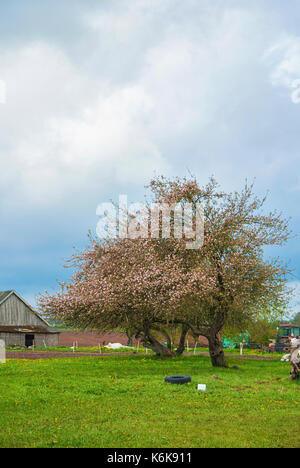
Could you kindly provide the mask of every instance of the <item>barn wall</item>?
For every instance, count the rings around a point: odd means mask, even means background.
[[[44,334],[38,333],[40,334],[35,334],[35,346],[42,347],[45,345],[44,342],[45,341],[47,347],[54,347],[59,345],[59,334]]]
[[[25,337],[23,334],[19,333],[6,333],[0,332],[0,339],[3,340],[4,340],[6,346],[11,345],[15,345],[24,346],[25,344]]]
[[[33,332],[28,334],[34,334],[34,342],[35,346],[40,347],[44,347],[44,341],[47,347],[54,347],[59,345],[59,334],[35,333]],[[14,345],[25,346],[25,333],[10,333],[0,332],[0,339],[5,341],[5,346]]]
[[[33,313],[31,309],[24,304],[16,295],[12,294],[4,303],[0,305],[0,325],[11,325],[26,326],[47,327],[47,325],[37,316]]]

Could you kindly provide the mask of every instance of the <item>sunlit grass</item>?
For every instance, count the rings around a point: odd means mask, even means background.
[[[161,360],[151,356],[114,356],[103,358],[92,358],[31,360],[9,360],[0,368],[0,447],[215,447],[296,447],[300,445],[299,424],[300,412],[299,408],[300,382],[289,381],[289,364],[278,360],[268,361],[229,358],[230,365],[237,364],[239,369],[212,369],[209,358],[202,356],[186,356],[169,360]],[[192,384],[176,385],[164,383],[164,376],[184,373],[192,377]],[[197,383],[206,383],[207,392],[200,392],[196,389]]]

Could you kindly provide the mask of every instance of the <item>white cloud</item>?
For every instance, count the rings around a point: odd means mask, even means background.
[[[0,81],[0,104],[5,104],[6,102],[6,85],[5,81],[1,80]]]
[[[283,87],[289,90],[291,101],[297,105],[300,101],[300,37],[296,36],[294,37],[286,37],[267,50],[265,54],[265,59],[271,64],[270,80],[273,86],[278,87]]]
[[[10,94],[6,109],[2,111],[0,118],[1,133],[4,135],[5,151],[0,151],[0,163],[6,170],[0,173],[1,190],[6,189],[13,183],[15,189],[12,195],[33,205],[57,203],[64,197],[65,193],[84,186],[88,189],[98,178],[98,184],[108,186],[111,182],[105,180],[108,172],[118,182],[125,180],[129,183],[143,180],[156,169],[162,172],[167,169],[167,165],[159,151],[147,134],[147,121],[150,117],[153,108],[152,99],[139,84],[127,85],[117,88],[100,79],[96,81],[93,77],[88,78],[72,65],[68,59],[62,52],[38,42],[18,51],[2,56],[2,71],[7,80]]]
[[[54,255],[63,240],[64,246],[83,242],[86,231],[96,225],[95,211],[97,204],[121,193],[139,194],[154,172],[169,175],[185,175],[188,168],[204,183],[213,173],[225,189],[238,189],[246,177],[250,180],[257,176],[256,189],[264,191],[269,187],[272,192],[271,204],[277,203],[287,214],[297,213],[299,180],[299,106],[287,105],[281,94],[296,102],[299,95],[296,80],[300,79],[300,38],[285,30],[295,8],[284,8],[284,15],[280,17],[281,9],[258,0],[254,2],[199,0],[112,0],[106,2],[85,2],[81,0],[74,9],[60,7],[61,23],[55,20],[45,23],[46,12],[59,7],[52,1],[50,9],[37,9],[35,19],[19,18],[18,33],[14,39],[4,29],[0,49],[0,77],[7,85],[6,105],[0,105],[0,167],[1,255],[10,259],[1,273],[10,279],[19,274],[21,249],[28,250],[32,246],[27,263],[33,262],[35,275],[40,276],[39,264],[47,264],[51,272],[56,270],[48,265],[64,254]],[[42,243],[46,259],[34,263],[32,252]],[[14,21],[13,12],[4,21],[9,25]],[[24,279],[30,283],[32,275],[25,274]],[[50,238],[55,246],[49,251]],[[28,293],[38,286],[28,286]],[[297,263],[297,252],[291,256]],[[30,21],[40,25],[31,27]],[[64,21],[66,29],[59,27]]]
[[[213,172],[231,183],[233,171],[236,178],[253,177],[259,172],[273,179],[281,173],[282,156],[262,157],[256,150],[257,156],[240,158],[239,150],[245,143],[248,152],[257,131],[254,104],[263,102],[263,68],[259,59],[265,47],[264,31],[257,32],[260,26],[258,12],[240,8],[214,9],[209,2],[190,1],[184,5],[178,1],[153,2],[144,0],[137,2],[113,2],[110,9],[84,16],[85,43],[80,43],[80,61],[56,46],[41,42],[35,42],[5,52],[0,50],[0,75],[7,83],[7,104],[0,111],[0,128],[4,137],[0,146],[0,164],[6,169],[0,173],[1,207],[27,202],[30,206],[56,206],[71,193],[70,205],[76,206],[75,197],[83,193],[86,198],[97,184],[103,195],[113,186],[124,184],[141,186],[155,173],[180,173],[188,167],[194,172],[200,170],[204,180]],[[279,66],[273,73],[278,81],[284,74],[285,66]],[[229,165],[224,149],[233,150]],[[193,151],[189,154],[185,153],[190,145]]]

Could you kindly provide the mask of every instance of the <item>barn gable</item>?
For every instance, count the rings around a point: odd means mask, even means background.
[[[4,292],[0,292],[0,325],[11,326],[24,326],[41,328],[45,329],[49,328],[49,324],[28,304],[14,291],[6,291]]]

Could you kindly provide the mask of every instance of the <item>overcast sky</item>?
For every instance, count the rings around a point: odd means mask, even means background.
[[[65,279],[68,273],[63,267],[64,259],[71,255],[73,246],[81,248],[86,244],[88,229],[95,231],[97,222],[96,207],[100,202],[118,198],[119,193],[126,193],[134,201],[143,201],[144,186],[155,173],[182,177],[192,171],[203,185],[213,173],[225,190],[240,189],[245,179],[254,180],[258,195],[270,191],[268,206],[279,209],[292,218],[292,227],[297,234],[300,227],[300,200],[300,5],[298,0],[225,0],[8,0],[0,3],[0,289],[15,289],[33,304],[38,293],[55,286],[57,279]],[[290,262],[295,271],[291,280],[299,291],[293,307],[300,301],[300,253],[299,240],[295,239],[275,254]],[[1,99],[1,84],[6,83],[6,100]]]

